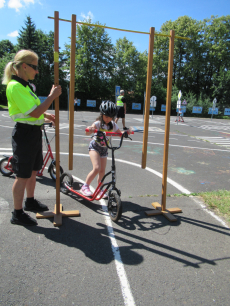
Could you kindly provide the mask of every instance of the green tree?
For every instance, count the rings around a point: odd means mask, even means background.
[[[76,59],[75,78],[75,89],[78,93],[78,97],[84,99],[108,99],[111,95],[109,85],[112,74],[112,68],[113,48],[111,40],[106,32],[103,28],[78,24],[76,32],[76,54],[75,61]],[[70,70],[70,45],[66,45],[65,56],[66,54],[66,65],[62,68],[68,71]],[[87,24],[92,22],[90,20],[86,20]]]
[[[18,46],[19,50],[22,49],[28,49],[32,50],[37,53],[38,49],[38,37],[36,31],[36,27],[32,20],[30,16],[27,16],[26,20],[25,21],[25,27],[22,27],[22,30],[19,31],[19,35],[17,39],[18,43]]]
[[[179,17],[175,22],[168,21],[162,25],[160,33],[164,34],[168,34],[171,29],[175,30],[176,36],[190,37],[191,41],[175,39],[174,48],[173,80],[173,84],[184,93],[191,93],[195,94],[197,101],[201,99],[211,101],[216,95],[221,104],[226,102],[226,97],[228,82],[228,76],[227,71],[229,71],[230,60],[230,15],[220,17],[220,18],[213,16],[209,19],[198,21],[186,16]],[[155,37],[154,61],[153,70],[159,81],[166,88],[168,57],[168,38],[160,37]],[[224,85],[225,91],[221,90]],[[221,95],[225,93],[225,98]]]
[[[170,20],[163,24],[161,28],[160,34],[169,34],[170,30],[174,30],[176,36],[186,37],[192,39],[190,40],[175,39],[174,44],[174,52],[173,75],[173,85],[175,85],[181,90],[187,92],[193,85],[193,89],[199,96],[200,89],[199,87],[203,72],[202,65],[204,49],[202,46],[202,35],[203,23],[197,21],[187,16],[183,16],[178,18],[174,23]],[[168,61],[169,43],[169,38],[158,36],[156,38],[154,63],[155,67],[158,71],[157,76],[162,80],[165,87],[167,86]]]
[[[25,20],[25,25],[19,33],[18,42],[18,49],[28,49],[32,50],[37,53],[38,57],[39,57],[38,66],[39,73],[33,81],[36,87],[36,91],[37,95],[42,96],[48,96],[53,83],[54,83],[54,59],[53,55],[54,45],[54,33],[51,31],[47,34],[40,30],[36,30],[36,27],[32,20],[30,16],[28,16],[26,22]],[[62,85],[63,93],[59,98],[60,104],[60,108],[66,108],[67,100],[66,85],[65,79],[66,75],[64,71],[60,69],[59,74],[59,84]],[[62,60],[63,56],[60,52],[59,57],[59,64],[61,67],[63,63]]]
[[[219,17],[211,16],[211,18],[206,20],[207,28],[206,26],[205,37],[207,45],[207,56],[206,79],[206,94],[212,98],[217,97],[220,104],[226,104],[229,98],[229,89],[226,87],[229,86],[229,74],[228,74],[230,67],[230,15]]]
[[[4,56],[0,57],[0,80],[2,81],[3,76],[5,67],[6,66],[8,62],[13,61],[15,54],[16,53],[6,53]],[[6,90],[6,85],[3,85],[1,81],[0,83],[0,104],[5,105],[7,105]]]
[[[2,80],[4,72],[5,67],[9,61],[13,61],[15,55],[16,47],[8,40],[3,40],[1,41],[0,42],[0,80]],[[6,90],[6,86],[1,83],[3,82],[0,82],[0,104],[5,105],[7,105]]]
[[[0,58],[1,58],[5,55],[12,53],[14,53],[16,50],[14,45],[8,40],[4,40],[0,41]]]
[[[112,83],[114,89],[114,85],[120,85],[122,89],[126,90],[127,106],[128,110],[131,106],[131,102],[143,102],[143,95],[146,88],[147,58],[147,53],[145,52],[142,53],[138,52],[132,42],[131,42],[125,37],[122,39],[118,39],[114,48],[114,67]]]
[[[230,106],[229,98],[230,96],[230,70],[229,70],[222,68],[221,68],[219,72],[219,73],[214,75],[213,92],[213,97],[216,97],[218,102],[217,107],[219,107],[219,110],[222,111],[225,107],[229,108]]]

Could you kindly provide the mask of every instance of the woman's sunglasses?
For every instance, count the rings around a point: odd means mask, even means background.
[[[26,63],[26,65],[30,66],[32,68],[36,71],[38,71],[38,66],[31,64]]]

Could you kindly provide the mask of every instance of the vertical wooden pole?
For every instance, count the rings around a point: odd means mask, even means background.
[[[155,28],[151,26],[150,31],[149,42],[148,61],[147,71],[146,90],[145,108],[144,127],[143,141],[142,154],[142,168],[145,169],[146,167],[147,151],[148,131],[149,121],[150,101],[151,90],[152,78],[152,74],[153,56],[154,42],[154,38]]]
[[[164,147],[163,166],[162,188],[162,200],[161,207],[162,211],[165,211],[166,207],[166,202],[167,180],[168,158],[169,139],[170,125],[171,104],[172,84],[173,62],[174,50],[174,41],[175,31],[171,29],[170,34],[169,52],[168,69],[167,91],[166,105],[166,109],[165,128]]]
[[[70,82],[69,103],[69,170],[73,170],[73,143],[74,123],[74,105],[75,85],[75,59],[76,39],[76,15],[72,14],[71,25],[71,43],[70,64]]]
[[[60,154],[59,133],[59,98],[58,96],[55,100],[55,137],[56,157],[56,213],[59,214],[60,212]],[[55,10],[54,17],[54,83],[56,86],[59,85],[59,12]]]

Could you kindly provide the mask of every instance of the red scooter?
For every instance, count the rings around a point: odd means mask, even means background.
[[[46,126],[51,127],[52,127],[52,123],[44,123],[43,126],[43,131],[45,139],[46,146],[47,148],[47,152],[43,160],[43,165],[41,170],[37,172],[37,176],[41,177],[43,174],[43,172],[47,164],[49,159],[51,159],[51,162],[49,166],[48,171],[50,174],[51,178],[55,181],[56,181],[56,162],[54,159],[54,157],[51,148],[50,143],[54,137],[54,135],[50,142],[47,136],[45,128]],[[0,160],[0,172],[5,176],[9,176],[13,174],[14,173],[12,169],[11,160],[13,156],[2,155],[4,156],[4,158]],[[64,172],[62,167],[60,165],[60,175]]]
[[[103,132],[95,130],[95,133],[97,133],[97,136],[103,138],[106,145],[112,152],[112,162],[111,171],[107,172],[103,177],[101,181],[98,185],[91,197],[88,197],[84,195],[78,190],[73,189],[73,178],[71,174],[67,173],[62,173],[60,180],[60,189],[62,193],[67,194],[70,192],[75,194],[89,201],[100,200],[103,198],[104,194],[108,191],[108,211],[111,219],[115,222],[119,220],[122,214],[122,204],[120,199],[121,191],[116,188],[116,171],[114,154],[115,150],[118,150],[122,146],[123,138],[128,138],[132,140],[128,135],[128,132],[121,133],[111,132]],[[105,136],[120,136],[121,138],[120,143],[118,147],[112,147],[111,141],[109,146]],[[111,181],[104,183],[105,178],[111,173],[112,177]],[[135,134],[132,131],[131,134]]]

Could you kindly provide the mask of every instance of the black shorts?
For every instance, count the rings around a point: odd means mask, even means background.
[[[22,178],[30,178],[32,174],[32,171],[39,171],[42,167],[43,162],[42,139],[42,131],[40,126],[35,126],[27,124],[17,123],[16,124],[12,132],[12,141],[13,157],[11,161],[12,168],[17,177]]]
[[[122,106],[118,107],[120,106],[117,106],[117,110],[118,110],[117,114],[117,118],[125,118],[124,107]]]
[[[94,151],[98,152],[98,154],[99,154],[101,158],[105,158],[108,157],[108,148],[106,147],[102,147],[94,140],[92,140],[89,145],[89,151],[93,150]]]

